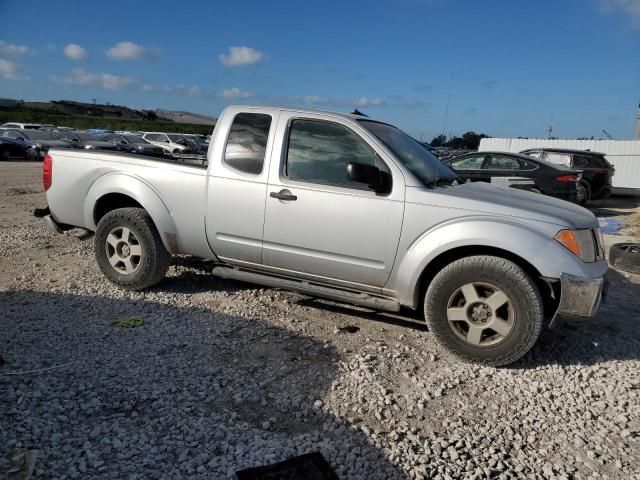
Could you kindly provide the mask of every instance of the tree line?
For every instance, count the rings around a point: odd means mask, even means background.
[[[448,147],[454,149],[461,149],[476,150],[478,149],[482,138],[489,138],[491,137],[483,133],[479,134],[472,131],[464,133],[461,137],[455,136],[449,138],[443,134],[437,136],[432,139],[430,143],[432,147]]]

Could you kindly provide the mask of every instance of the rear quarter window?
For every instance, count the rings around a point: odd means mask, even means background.
[[[245,173],[255,175],[261,174],[263,169],[266,153],[266,147],[272,120],[271,116],[266,114],[250,113],[240,113],[235,116],[230,130],[225,149],[224,159],[224,163],[235,170]]]

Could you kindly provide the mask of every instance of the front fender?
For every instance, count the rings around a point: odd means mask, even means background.
[[[600,277],[606,270],[606,262],[585,263],[564,247],[552,239],[554,233],[550,233],[548,224],[538,229],[535,222],[525,224],[511,219],[488,219],[484,217],[459,218],[437,225],[410,242],[403,255],[399,252],[399,261],[391,276],[387,287],[395,292],[401,303],[415,308],[418,304],[419,284],[421,274],[429,264],[442,254],[461,247],[487,247],[505,250],[525,260],[536,268],[542,277],[559,278],[562,273],[588,278]]]
[[[86,196],[83,212],[85,224],[91,229],[95,231],[94,209],[99,199],[105,195],[117,193],[125,195],[135,200],[148,212],[158,231],[165,247],[170,253],[178,253],[177,236],[177,229],[170,210],[168,206],[158,191],[141,177],[120,172],[109,172],[98,177],[91,185]]]

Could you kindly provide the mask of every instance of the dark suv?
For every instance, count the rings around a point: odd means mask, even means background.
[[[610,196],[612,191],[612,177],[615,172],[615,168],[605,159],[605,154],[586,150],[578,150],[547,148],[523,150],[521,153],[541,159],[550,163],[559,164],[582,172],[582,176],[581,183],[586,191],[585,200],[594,200],[606,198]]]

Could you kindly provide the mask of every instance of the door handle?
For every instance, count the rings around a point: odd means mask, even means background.
[[[280,199],[278,200],[293,201],[297,200],[297,196],[292,194],[289,190],[285,189],[282,190],[278,192],[270,192],[270,197]]]

